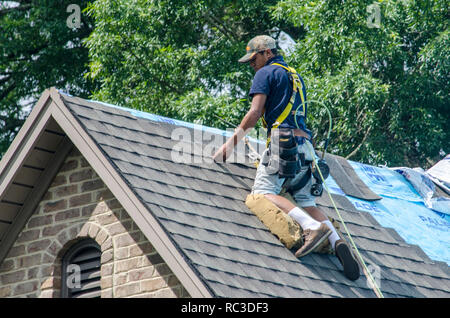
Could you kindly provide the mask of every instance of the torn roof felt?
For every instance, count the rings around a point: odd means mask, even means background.
[[[157,219],[201,279],[216,297],[376,297],[363,275],[356,281],[352,282],[343,276],[339,262],[335,256],[313,253],[299,260],[282,245],[244,204],[245,197],[249,193],[256,171],[250,162],[219,164],[195,160],[195,156],[186,162],[174,162],[171,152],[177,142],[171,138],[171,133],[181,124],[176,121],[165,122],[159,118],[134,111],[72,97],[67,95],[61,95],[64,102],[129,186]],[[370,213],[355,209],[354,205],[344,196],[333,194],[338,209],[367,264],[378,271],[380,288],[385,297],[450,297],[450,272],[447,264],[431,260],[418,246],[407,244],[395,230],[383,227]],[[339,220],[328,197],[324,195],[316,201],[327,215]],[[192,139],[185,142],[198,146]],[[186,127],[194,136],[193,127]],[[222,143],[218,139],[216,147]]]

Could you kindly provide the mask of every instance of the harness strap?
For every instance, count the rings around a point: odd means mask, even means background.
[[[296,99],[296,93],[299,91],[302,104],[302,111],[299,115],[305,116],[306,113],[305,108],[305,100],[303,92],[303,87],[299,77],[295,69],[290,67],[287,67],[281,64],[277,63],[272,63],[271,65],[279,66],[286,70],[292,78],[293,85],[293,89],[291,97],[288,103],[282,112],[275,121],[272,125],[272,129],[276,129],[284,122],[291,112]],[[267,123],[263,115],[262,119],[263,127],[267,129]],[[267,138],[266,147],[270,142],[270,137]],[[293,112],[291,113],[294,115],[296,114]]]
[[[287,67],[281,64],[277,63],[273,63],[270,65],[275,65],[281,67],[287,71],[289,76],[292,80],[293,89],[292,94],[288,103],[281,113],[272,125],[272,129],[276,129],[286,120],[290,113],[294,116],[296,116],[296,111],[292,111],[293,106],[295,103],[298,91],[300,95],[302,111],[299,113],[302,117],[306,115],[305,102],[305,97],[303,93],[303,86],[301,81],[295,69],[291,67]],[[291,193],[291,195],[298,190],[306,186],[306,185],[312,176],[312,171],[311,164],[309,161],[308,166],[309,166],[307,171],[303,177],[295,183],[291,185],[292,179],[287,177],[282,187],[287,192]],[[263,115],[262,120],[264,128],[268,126]],[[266,146],[268,147],[270,143],[271,138],[269,136],[267,139]]]
[[[287,106],[284,111],[280,115],[272,126],[272,128],[277,128],[287,117],[294,104],[296,96],[295,92],[299,92],[302,104],[303,112],[299,114],[303,116],[305,115],[305,99],[303,93],[303,87],[299,77],[295,69],[291,67],[287,67],[281,64],[277,63],[273,63],[270,65],[274,65],[279,66],[285,69],[292,76],[293,82],[293,92],[291,96],[290,100]],[[286,109],[289,108],[289,110]]]

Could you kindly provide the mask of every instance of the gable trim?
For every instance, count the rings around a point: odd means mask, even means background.
[[[48,90],[46,90],[41,97],[25,122],[23,126],[3,157],[0,163],[0,199],[18,171],[19,167],[21,166],[37,141],[39,136],[42,132],[50,117],[50,111],[48,107],[46,108],[50,102],[49,98],[50,96]]]
[[[73,143],[100,177],[115,197],[136,223],[140,229],[155,248],[192,297],[212,297],[212,294],[184,258],[165,231],[158,222],[129,187],[116,170],[112,163],[107,160],[102,152],[64,103],[56,89],[50,88],[50,95],[53,101],[51,110],[52,116],[69,137]]]

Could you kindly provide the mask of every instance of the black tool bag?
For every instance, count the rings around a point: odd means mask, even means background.
[[[278,173],[280,178],[294,178],[301,168],[301,164],[297,148],[298,147],[297,142],[292,129],[286,128],[278,128],[272,130],[271,135],[270,150],[272,158],[279,158],[278,160],[279,168]]]

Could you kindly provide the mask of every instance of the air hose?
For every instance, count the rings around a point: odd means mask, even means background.
[[[324,150],[322,154],[322,158],[321,159],[323,160],[328,146],[331,132],[332,128],[332,118],[331,113],[324,103],[323,103],[319,101],[311,100],[307,102],[309,103],[314,102],[321,104],[326,111],[327,111],[329,118],[329,126],[327,136],[325,141]],[[298,124],[297,119],[297,113],[300,108],[298,106],[294,114],[294,120],[297,128],[300,129],[301,129]]]

